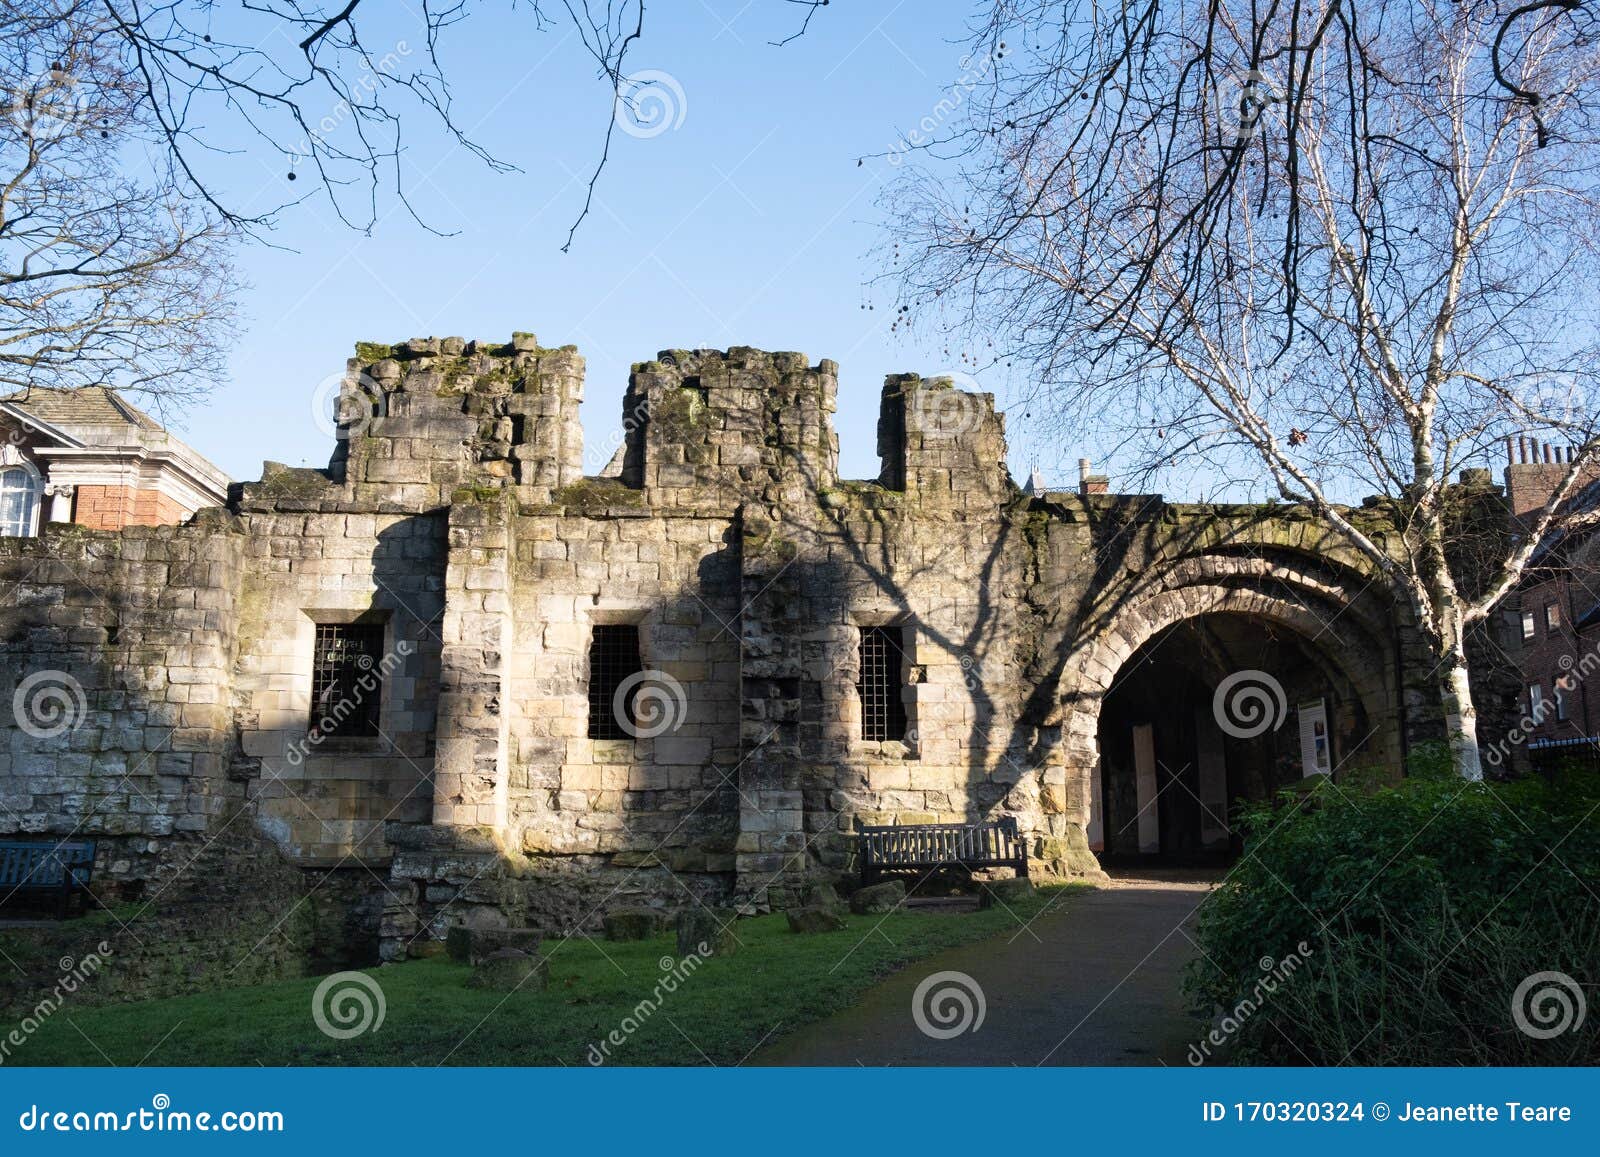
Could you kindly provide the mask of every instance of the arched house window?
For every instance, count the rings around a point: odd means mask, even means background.
[[[37,534],[44,483],[38,471],[27,462],[0,467],[0,537],[25,537]]]

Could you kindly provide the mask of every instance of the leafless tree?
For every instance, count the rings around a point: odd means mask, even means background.
[[[431,127],[495,172],[511,172],[516,165],[479,143],[456,108],[447,48],[458,25],[470,29],[459,36],[517,38],[563,23],[574,29],[611,95],[595,105],[597,131],[603,142],[593,176],[598,179],[611,143],[616,109],[629,103],[627,56],[646,34],[645,0],[422,0],[402,5],[363,0],[249,0],[230,6],[207,0],[6,0],[8,20],[69,22],[96,28],[95,52],[122,60],[130,85],[169,159],[180,189],[232,227],[251,233],[271,224],[280,210],[307,197],[322,197],[345,224],[367,232],[396,201],[417,218],[401,163],[407,136]],[[253,154],[269,164],[281,183],[263,194],[252,181],[248,197],[229,187],[227,167],[233,157]],[[803,34],[823,0],[783,0],[799,10],[791,40]],[[573,227],[588,214],[587,200]]]
[[[964,122],[925,149],[891,196],[903,248],[899,285],[910,317],[991,336],[1007,358],[1026,365],[1065,426],[1091,429],[1133,469],[1155,470],[1190,461],[1262,481],[1286,501],[1303,503],[1379,566],[1433,643],[1456,769],[1470,779],[1481,775],[1465,636],[1515,585],[1539,544],[1561,528],[1575,491],[1594,476],[1600,444],[1596,405],[1597,84],[1596,21],[1574,0],[1505,4],[1473,0],[1308,0],[1095,4],[1000,0],[974,42],[998,60]],[[1576,448],[1560,486],[1476,583],[1448,565],[1454,471],[1491,462],[1503,437],[1525,433]],[[1379,490],[1405,526],[1400,557],[1334,498],[1340,480]]]
[[[588,215],[620,118],[635,116],[638,91],[626,73],[627,52],[645,35],[645,0],[513,0],[501,6],[467,0],[384,5],[370,0],[250,0],[227,6],[208,0],[6,0],[0,11],[0,209],[0,382],[56,387],[107,380],[167,399],[196,393],[221,369],[218,338],[231,313],[232,280],[226,262],[227,242],[267,238],[282,211],[308,198],[321,198],[345,225],[369,233],[390,207],[401,207],[420,222],[401,163],[407,135],[432,127],[495,173],[515,167],[477,142],[456,111],[443,47],[454,27],[472,20],[474,35],[514,36],[569,21],[611,95],[595,107],[599,155],[563,251]],[[796,25],[782,43],[803,35],[826,0],[783,0]]]
[[[233,280],[227,261],[228,227],[176,191],[157,147],[153,164],[146,149],[160,141],[139,92],[139,79],[104,41],[105,23],[79,11],[64,20],[13,10],[0,30],[0,361],[0,386],[65,388],[94,383],[113,384],[149,396],[157,406],[204,392],[222,370],[222,344],[232,313]]]

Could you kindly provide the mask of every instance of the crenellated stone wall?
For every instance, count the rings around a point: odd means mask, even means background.
[[[594,477],[582,471],[583,359],[519,333],[507,344],[431,338],[357,349],[340,394],[338,444],[327,471],[277,466],[186,526],[102,534],[50,527],[43,539],[0,543],[4,698],[35,671],[60,671],[83,687],[82,719],[44,740],[13,724],[0,757],[0,832],[114,836],[110,879],[153,875],[164,837],[244,821],[305,869],[371,877],[388,959],[414,951],[453,924],[591,927],[608,906],[702,901],[784,906],[806,880],[851,871],[859,825],[1018,818],[1040,873],[1097,874],[1087,835],[1097,810],[1099,708],[1131,660],[1170,627],[1216,615],[1291,634],[1319,657],[1291,686],[1328,689],[1341,757],[1396,766],[1409,743],[1439,733],[1438,706],[1405,611],[1383,595],[1368,562],[1293,508],[1170,505],[1158,496],[1020,492],[1006,473],[1004,423],[991,398],[913,375],[890,376],[882,392],[877,479],[839,479],[834,363],[750,349],[665,351],[630,374],[613,464]],[[312,641],[318,623],[382,623],[384,646],[378,737],[319,741],[311,733]],[[595,626],[632,623],[664,723],[625,740],[588,737],[589,645]],[[905,642],[905,740],[865,742],[856,685],[860,628],[896,626]],[[1373,534],[1397,539],[1377,508],[1352,512]]]

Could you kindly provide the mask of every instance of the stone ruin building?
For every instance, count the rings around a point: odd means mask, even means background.
[[[1227,851],[1229,804],[1337,767],[1399,766],[1409,746],[1443,733],[1418,634],[1360,557],[1296,507],[1173,504],[1158,495],[1114,494],[1092,476],[1071,492],[1020,490],[1007,473],[1003,421],[991,398],[908,374],[883,385],[876,479],[838,477],[834,362],[751,349],[668,351],[632,367],[610,468],[583,474],[583,358],[519,332],[505,343],[430,338],[359,347],[341,387],[338,444],[327,470],[274,465],[183,525],[97,530],[66,524],[0,543],[0,701],[12,712],[0,751],[0,839],[73,833],[98,840],[100,888],[150,895],[206,849],[267,841],[319,897],[338,897],[391,959],[457,925],[583,928],[611,906],[700,901],[782,908],[806,881],[851,873],[859,825],[1017,818],[1039,877],[1090,877],[1116,857],[1202,858]],[[1272,676],[1268,727],[1220,726],[1218,690],[1241,673]],[[61,683],[70,726],[30,724],[41,672]],[[1371,534],[1399,542],[1376,505],[1351,512]]]

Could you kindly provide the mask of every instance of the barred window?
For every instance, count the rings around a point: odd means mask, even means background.
[[[862,627],[860,631],[859,675],[857,687],[861,705],[862,739],[869,741],[904,740],[907,730],[907,718],[903,695],[903,649],[900,629],[893,627]]]
[[[588,737],[592,739],[626,739],[636,736],[635,699],[638,681],[629,679],[642,671],[638,626],[602,624],[594,627],[589,656],[590,665],[588,695]],[[622,692],[622,702],[617,702],[618,692]]]
[[[381,665],[385,627],[380,623],[350,624],[316,624],[315,633],[310,732],[313,739],[379,736],[383,673]]]

